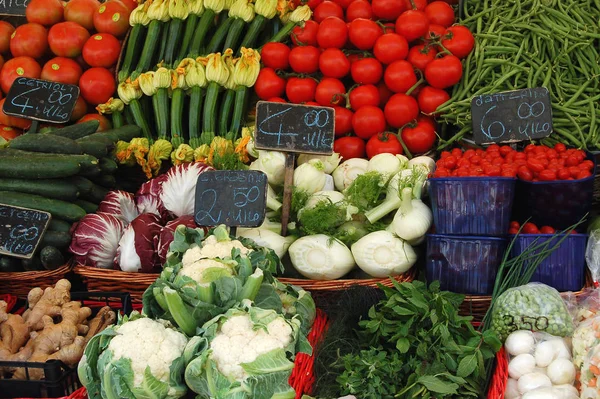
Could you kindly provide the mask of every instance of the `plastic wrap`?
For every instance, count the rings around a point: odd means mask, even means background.
[[[600,230],[594,230],[590,232],[588,240],[585,256],[588,267],[591,273],[592,278],[595,286],[598,287],[598,282],[600,279]]]

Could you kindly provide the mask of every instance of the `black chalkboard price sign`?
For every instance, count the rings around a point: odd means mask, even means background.
[[[74,107],[79,95],[79,87],[74,85],[65,84],[30,78],[20,77],[14,81],[6,97],[3,108],[4,112],[9,115],[45,122],[56,123],[65,123],[69,121]]]
[[[51,214],[47,212],[25,208],[6,205],[0,203],[0,254],[27,259],[31,258],[35,252],[51,220]]]
[[[23,16],[25,16],[25,12],[27,5],[29,1],[27,0],[0,0],[0,15]]]
[[[544,138],[552,133],[552,111],[548,90],[544,88],[532,88],[492,94],[486,94],[474,97],[471,104],[472,117],[473,139],[477,144],[509,142],[513,142]]]
[[[328,155],[332,153],[333,149],[335,116],[333,108],[327,107],[319,107],[261,101],[257,103],[256,114],[255,148],[297,153],[308,153]]]
[[[265,216],[267,189],[267,175],[260,171],[247,171],[223,170],[221,171],[208,171],[201,174],[198,178],[195,197],[195,222],[201,226],[214,226],[222,224],[232,227],[240,226],[249,227],[258,227],[263,223]]]

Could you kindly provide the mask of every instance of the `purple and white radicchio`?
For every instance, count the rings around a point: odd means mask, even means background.
[[[156,272],[160,270],[160,263],[155,250],[154,242],[162,227],[159,216],[152,213],[146,213],[138,216],[127,226],[119,242],[118,248],[115,260],[120,269],[127,272],[136,272],[140,271],[146,273]]]
[[[162,228],[158,237],[158,242],[156,246],[157,253],[161,263],[165,263],[169,249],[169,247],[174,238],[174,233],[178,225],[185,225],[186,227],[195,228],[197,227],[194,220],[194,216],[190,215],[184,215],[169,222]]]
[[[155,178],[145,182],[135,194],[135,201],[139,214],[149,213],[153,213],[161,217],[163,221],[169,220],[173,218],[165,208],[160,198],[160,194],[162,190],[162,186],[167,177],[165,173]]]
[[[125,229],[125,223],[120,219],[112,214],[104,213],[97,213],[95,214],[88,214],[77,223],[72,232],[72,240],[69,249],[74,255],[74,260],[80,264],[99,268],[112,269],[119,242]]]
[[[203,163],[196,162],[183,164],[172,167],[165,175],[166,179],[162,185],[162,190],[160,194],[160,198],[165,208],[177,217],[185,215],[193,215],[194,211],[195,193],[198,178],[203,172],[214,170],[213,168]]]
[[[131,193],[124,191],[118,190],[116,191],[110,191],[99,205],[97,212],[109,213],[123,220],[126,225],[138,216],[139,213],[135,203],[133,195]]]

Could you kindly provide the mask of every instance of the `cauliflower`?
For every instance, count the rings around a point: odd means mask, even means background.
[[[191,278],[199,284],[205,285],[208,284],[216,278],[214,277],[233,276],[233,269],[226,263],[211,259],[201,259],[192,263],[184,264],[179,273],[180,274]]]
[[[201,259],[226,258],[230,258],[232,249],[238,248],[242,256],[245,256],[253,250],[246,248],[239,240],[233,240],[219,241],[216,236],[212,235],[204,239],[202,246],[194,246],[187,250],[183,256],[182,261],[184,265],[193,263]]]

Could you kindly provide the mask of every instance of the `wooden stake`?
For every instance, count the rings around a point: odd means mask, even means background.
[[[39,122],[35,120],[32,120],[32,122],[28,131],[26,132],[29,133],[37,133],[39,126]]]
[[[281,233],[282,237],[287,235],[287,226],[289,222],[290,218],[291,207],[293,187],[293,181],[295,162],[295,153],[286,153],[286,155],[284,185],[283,200],[282,204],[281,225],[282,223]]]

